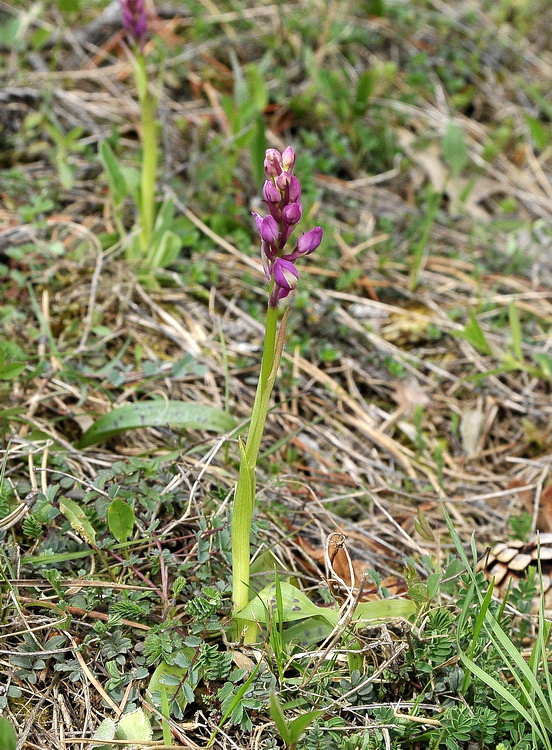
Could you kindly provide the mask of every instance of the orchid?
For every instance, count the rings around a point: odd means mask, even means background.
[[[157,265],[157,247],[152,238],[156,215],[156,191],[157,169],[159,158],[158,138],[156,122],[157,97],[151,90],[144,51],[144,43],[148,28],[148,21],[145,0],[120,0],[123,26],[132,44],[132,49],[126,49],[134,73],[140,106],[140,133],[142,145],[142,161],[140,177],[140,189],[138,202],[139,216],[139,243],[129,243],[127,257],[131,260],[145,261],[148,268]]]
[[[251,527],[255,502],[255,472],[271,395],[284,345],[288,308],[280,320],[279,301],[287,297],[297,285],[299,276],[295,263],[300,258],[308,255],[318,248],[322,239],[322,229],[316,226],[301,236],[290,251],[288,245],[290,238],[302,217],[301,188],[299,180],[293,174],[296,156],[292,148],[288,147],[281,153],[275,149],[267,149],[264,164],[266,180],[263,187],[263,196],[267,211],[265,217],[253,211],[253,216],[261,241],[261,258],[265,274],[270,284],[263,350],[259,379],[251,416],[249,432],[245,446],[240,440],[240,467],[235,493],[232,520],[232,556],[235,635],[248,644],[254,643],[257,635],[257,624],[240,615],[247,607],[250,597],[250,547]]]
[[[268,211],[267,215],[263,217],[256,212],[252,212],[261,240],[261,258],[265,274],[271,285],[269,300],[269,307],[276,308],[280,300],[286,298],[297,285],[298,275],[294,261],[315,251],[322,241],[322,228],[315,227],[300,237],[291,251],[286,251],[287,243],[302,217],[301,186],[298,178],[294,176],[295,154],[291,147],[287,147],[282,154],[274,148],[266,150],[264,165],[266,180],[263,187],[263,198]]]

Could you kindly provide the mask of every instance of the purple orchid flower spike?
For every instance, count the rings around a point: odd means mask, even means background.
[[[123,27],[136,44],[142,47],[144,43],[148,27],[147,15],[144,0],[120,0]]]
[[[287,242],[302,217],[301,186],[298,178],[293,175],[296,156],[292,148],[288,146],[282,153],[272,148],[266,150],[264,164],[266,180],[263,187],[263,198],[268,211],[267,216],[263,217],[256,213],[252,213],[261,239],[261,257],[265,274],[271,285],[269,300],[270,307],[277,307],[280,299],[285,299],[298,284],[298,272],[294,264],[298,258],[309,255],[321,244],[323,234],[321,227],[315,227],[300,237],[292,251],[285,252]]]

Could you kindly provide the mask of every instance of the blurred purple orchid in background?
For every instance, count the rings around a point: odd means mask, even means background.
[[[144,0],[120,0],[122,15],[122,21],[124,29],[128,32],[129,36],[141,47],[143,46],[148,26],[147,14]]]
[[[274,308],[278,306],[279,299],[285,299],[296,286],[298,281],[298,273],[294,262],[299,258],[310,254],[320,245],[322,238],[322,227],[315,227],[300,237],[292,251],[285,254],[286,244],[302,216],[301,189],[300,182],[293,174],[295,154],[291,147],[287,147],[281,155],[277,149],[266,149],[264,165],[266,180],[263,187],[263,196],[268,212],[264,218],[253,211],[253,215],[261,240],[261,256],[266,278],[273,283],[268,304]]]

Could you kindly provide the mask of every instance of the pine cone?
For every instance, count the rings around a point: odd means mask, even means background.
[[[489,555],[484,557],[479,563],[478,568],[483,570],[488,580],[494,579],[495,584],[494,593],[501,598],[506,593],[508,586],[517,587],[521,578],[531,571],[538,571],[537,562],[540,557],[542,573],[542,586],[544,594],[544,604],[545,610],[552,610],[552,533],[543,533],[534,537],[528,542],[517,540],[497,544]],[[537,613],[539,605],[539,594],[534,599],[532,611]]]

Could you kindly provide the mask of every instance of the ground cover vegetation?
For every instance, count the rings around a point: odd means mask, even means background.
[[[552,242],[551,7],[545,0],[445,2],[438,0],[301,0],[268,4],[234,0],[171,2],[87,0],[0,1],[0,168],[0,748],[295,748],[302,750],[489,748],[527,750],[552,747],[552,688],[549,670],[551,519]],[[273,148],[301,183],[301,222],[282,262],[282,221],[297,222],[265,149]],[[263,339],[289,306],[270,402],[256,403],[257,382],[274,374],[261,367]],[[247,604],[231,579],[235,561],[251,586]],[[311,256],[295,266],[294,243],[313,226],[318,231],[297,248]],[[486,549],[497,543],[488,564],[497,575],[496,591],[485,569]]]

